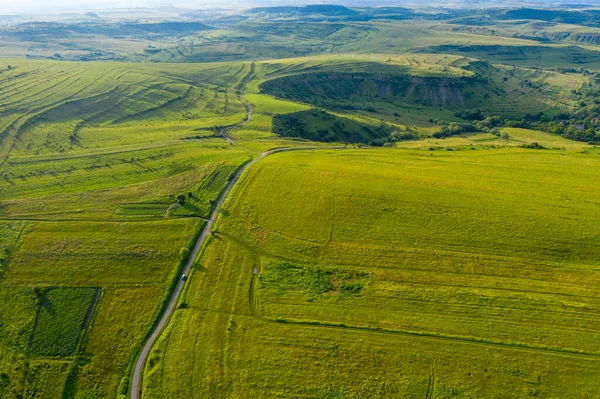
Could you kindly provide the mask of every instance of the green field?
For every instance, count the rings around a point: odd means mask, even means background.
[[[65,387],[69,384],[73,366],[71,363],[59,360],[34,360],[30,363],[27,381],[25,387],[25,396],[39,398],[52,398],[61,397],[65,391]]]
[[[280,397],[529,397],[595,397],[600,352],[596,328],[598,299],[596,239],[598,232],[597,191],[588,183],[598,179],[599,152],[511,149],[440,152],[423,150],[362,150],[299,152],[271,156],[247,173],[221,215],[216,236],[206,248],[182,301],[188,306],[176,312],[170,328],[154,352],[146,371],[151,378],[144,389],[148,397],[262,397],[265,392]]]
[[[107,11],[82,18],[57,12],[52,23],[14,22],[6,15],[0,28],[0,47],[4,58],[0,59],[0,398],[129,398],[136,360],[167,307],[203,228],[215,221],[185,283],[174,312],[143,368],[141,398],[595,398],[600,396],[599,276],[600,88],[600,19],[594,12],[485,9],[346,8],[323,5],[199,13],[168,8]],[[217,212],[220,197],[233,180],[232,189]]]

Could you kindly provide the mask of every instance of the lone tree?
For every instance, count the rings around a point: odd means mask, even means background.
[[[186,195],[184,194],[178,194],[176,198],[178,203],[181,205],[183,205],[185,203]]]

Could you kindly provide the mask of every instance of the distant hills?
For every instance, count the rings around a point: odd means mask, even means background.
[[[304,7],[292,6],[286,6],[264,7],[254,8],[247,11],[250,13],[279,13],[312,14],[339,15],[355,15],[359,12],[344,6],[336,5],[309,5]]]
[[[592,10],[572,11],[529,8],[521,8],[519,9],[513,9],[502,12],[498,17],[500,19],[517,20],[537,20],[549,22],[555,22],[593,26],[600,26],[600,10]]]

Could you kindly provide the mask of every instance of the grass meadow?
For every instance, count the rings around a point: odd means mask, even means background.
[[[225,204],[212,235],[192,273],[174,317],[146,365],[143,397],[293,397],[302,398],[403,397],[569,397],[596,397],[598,392],[597,273],[598,213],[597,209],[598,151],[593,147],[525,129],[507,129],[503,139],[490,134],[465,134],[443,139],[426,138],[436,127],[431,118],[454,120],[453,109],[415,103],[412,94],[396,104],[376,97],[377,88],[366,90],[365,109],[330,109],[335,103],[315,104],[313,97],[274,96],[261,90],[261,83],[311,74],[401,74],[420,81],[443,82],[482,75],[489,98],[474,94],[470,101],[496,113],[555,111],[572,105],[575,92],[589,83],[585,75],[495,64],[477,72],[473,57],[431,53],[363,54],[358,43],[371,39],[372,50],[386,53],[384,35],[396,49],[422,39],[422,46],[439,45],[446,28],[419,30],[409,24],[378,23],[376,32],[359,23],[331,31],[328,24],[304,26],[296,47],[258,47],[219,43],[223,31],[205,33],[218,43],[152,52],[154,60],[211,60],[219,62],[182,64],[65,62],[3,59],[0,69],[0,398],[70,398],[127,397],[132,363],[162,309],[193,244],[224,187],[241,165],[272,148],[325,144],[280,137],[273,132],[273,118],[314,108],[363,124],[399,129],[415,125],[422,139],[396,143],[396,148],[302,151],[271,155],[245,172]],[[490,36],[463,32],[447,44],[490,44]],[[287,33],[283,26],[247,24],[268,38]],[[530,41],[507,37],[500,41],[507,46]],[[537,141],[545,150],[519,148]],[[245,30],[233,29],[227,33],[243,37]],[[322,54],[357,50],[360,54]],[[235,145],[221,137],[222,133],[235,139]],[[249,58],[264,61],[226,62]],[[320,48],[310,41],[326,40]]]
[[[598,151],[538,150],[515,148],[446,151],[384,149],[380,150],[308,151],[281,153],[267,158],[245,174],[224,208],[212,239],[196,268],[167,333],[156,347],[147,366],[144,397],[263,397],[265,392],[277,397],[437,397],[450,398],[595,397],[598,393],[598,333],[594,327],[598,319],[598,252],[597,167],[600,160]]]
[[[29,370],[25,387],[25,397],[44,398],[54,398],[61,397],[65,391],[65,386],[67,385],[73,369],[73,363],[62,360],[32,360],[29,366]]]

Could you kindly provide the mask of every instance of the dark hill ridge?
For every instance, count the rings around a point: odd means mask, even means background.
[[[433,52],[463,55],[471,57],[482,58],[496,62],[502,62],[511,63],[517,61],[525,61],[526,64],[537,66],[542,59],[554,59],[557,64],[561,62],[568,63],[582,64],[600,62],[600,52],[573,45],[562,47],[554,47],[538,45],[534,46],[515,46],[491,44],[487,45],[442,45],[429,47],[415,50],[414,52],[419,52],[428,53]],[[591,36],[586,40],[594,40]]]
[[[200,22],[162,22],[158,23],[136,23],[124,24],[125,27],[151,33],[160,34],[168,34],[173,33],[180,34],[213,29],[212,27]]]
[[[578,11],[556,10],[528,8],[521,8],[508,10],[499,15],[499,19],[510,20],[534,20],[558,22],[572,24],[576,24],[590,26],[600,26],[600,16],[595,12],[590,10]]]
[[[428,105],[435,105],[462,106],[467,104],[473,90],[483,89],[483,83],[476,79],[465,77],[450,78],[440,77],[419,77],[407,75],[392,75],[361,73],[309,73],[309,74],[289,76],[276,79],[265,82],[260,86],[262,92],[282,98],[297,100],[311,104],[332,106],[331,102],[340,104],[349,103],[357,103],[366,101],[379,101],[391,103],[414,103]]]
[[[93,35],[99,35],[109,37],[121,38],[128,35],[136,37],[141,36],[185,35],[200,31],[215,29],[201,22],[171,22],[149,23],[89,23],[71,24],[48,22],[32,22],[18,25],[1,31],[2,36],[14,37],[24,41],[43,42],[47,40],[48,36],[56,38],[66,38],[74,34]]]

